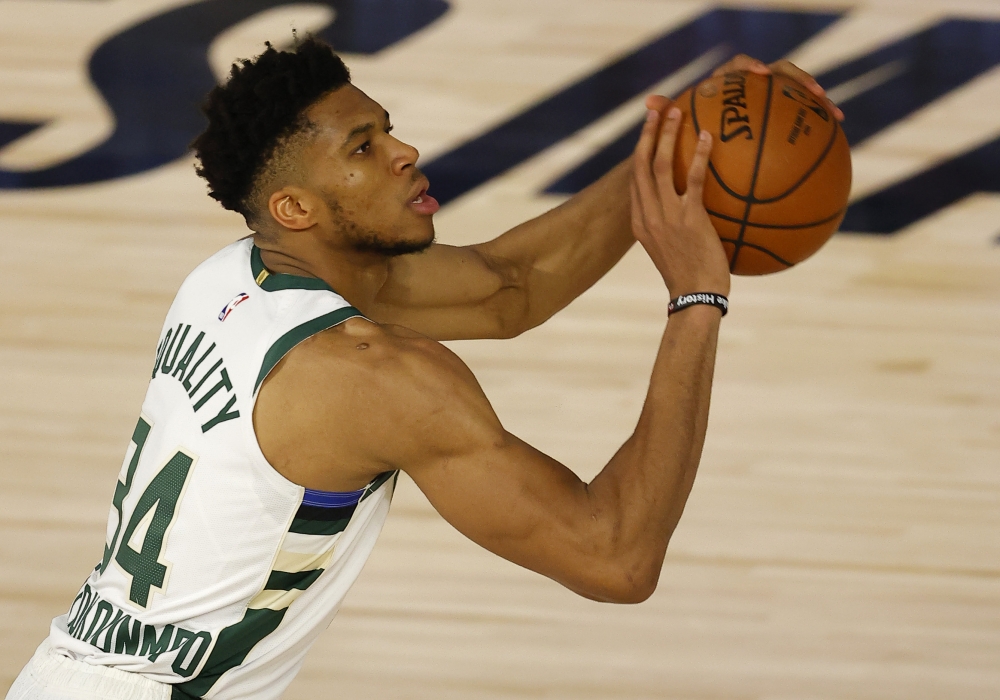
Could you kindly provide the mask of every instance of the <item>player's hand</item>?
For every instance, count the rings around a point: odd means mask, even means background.
[[[703,189],[712,142],[711,135],[702,130],[688,174],[687,188],[684,195],[677,195],[673,179],[673,163],[675,144],[681,121],[681,110],[671,105],[665,114],[657,109],[649,109],[633,158],[633,176],[631,186],[631,214],[633,234],[645,249],[661,274],[672,296],[698,292],[709,292],[728,295],[730,287],[730,276],[726,254],[703,204]],[[649,101],[646,106],[663,106],[660,102]]]
[[[783,59],[767,65],[758,60],[744,54],[739,54],[732,59],[715,70],[713,75],[717,76],[727,72],[737,70],[747,71],[763,75],[771,74],[784,75],[800,83],[816,96],[835,117],[839,121],[844,121],[844,113],[828,97],[825,90],[812,76],[789,61]]]

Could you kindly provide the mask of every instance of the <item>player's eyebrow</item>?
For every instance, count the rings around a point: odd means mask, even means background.
[[[375,125],[372,121],[354,128],[350,131],[345,140],[343,145],[346,147],[357,137],[367,133],[374,129]]]
[[[348,146],[357,136],[365,134],[375,129],[376,125],[373,121],[356,127],[349,132],[344,142],[344,147]],[[387,125],[391,124],[390,116],[387,110],[384,110],[384,123]]]

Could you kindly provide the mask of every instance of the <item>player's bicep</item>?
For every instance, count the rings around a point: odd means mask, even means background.
[[[520,296],[516,267],[505,260],[484,254],[479,246],[456,247],[444,245],[435,245],[426,251],[417,254],[401,256],[393,260],[388,276],[371,309],[362,309],[370,317],[380,322],[401,325],[438,340],[503,337],[510,334],[509,328],[520,312]]]

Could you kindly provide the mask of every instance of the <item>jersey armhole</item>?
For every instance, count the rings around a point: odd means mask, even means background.
[[[244,422],[246,433],[245,438],[249,453],[258,469],[285,487],[299,489],[303,499],[318,500],[324,501],[330,499],[337,501],[357,495],[353,502],[364,500],[378,489],[391,477],[398,472],[392,471],[380,474],[364,487],[356,492],[330,492],[308,489],[290,480],[273,467],[264,455],[257,438],[253,417],[257,398],[263,382],[276,365],[297,345],[312,336],[334,327],[352,318],[360,318],[372,322],[353,306],[347,306],[306,321],[281,335],[266,351],[250,397],[250,419]]]

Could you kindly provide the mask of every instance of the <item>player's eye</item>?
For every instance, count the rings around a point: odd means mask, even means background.
[[[385,131],[387,134],[392,132],[394,127],[390,124],[386,126]]]
[[[371,143],[370,141],[366,141],[360,145],[357,149],[355,149],[354,153],[363,154],[367,152],[370,149]]]

